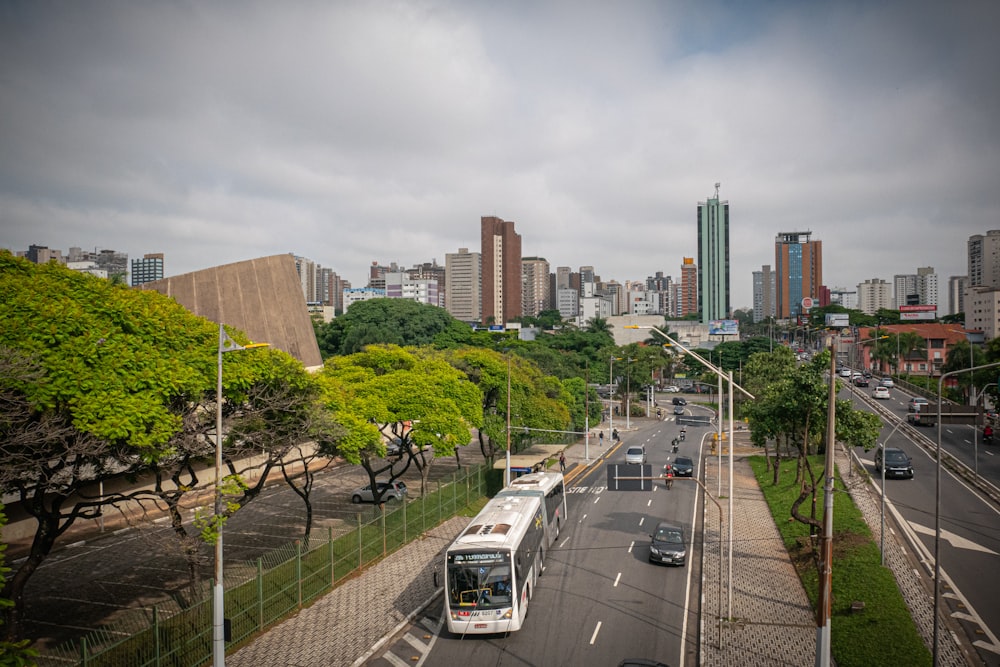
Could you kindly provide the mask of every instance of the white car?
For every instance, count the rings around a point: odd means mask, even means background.
[[[850,378],[852,374],[852,370],[848,368],[844,368],[840,370],[840,375],[841,377]]]
[[[881,386],[888,388],[894,388],[894,382],[891,377],[883,377],[880,382]]]
[[[405,483],[401,481],[396,481],[391,484],[384,481],[378,481],[377,485],[382,494],[381,501],[386,502],[391,500],[396,501],[403,501],[407,494],[407,488]],[[351,499],[353,503],[357,504],[363,502],[374,502],[374,495],[372,491],[371,485],[366,485],[353,491]]]
[[[878,399],[890,399],[890,395],[889,388],[885,386],[876,386],[873,392],[873,398]]]
[[[676,393],[680,392],[680,388],[677,386],[671,385],[664,388],[663,391],[667,393]]]
[[[627,449],[626,454],[626,464],[644,464],[646,461],[646,454],[643,446],[632,446]]]

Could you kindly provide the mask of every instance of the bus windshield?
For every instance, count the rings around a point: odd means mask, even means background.
[[[477,609],[486,609],[508,607],[512,605],[511,569],[509,563],[501,563],[487,564],[471,562],[449,564],[447,575],[450,605],[454,608],[465,607],[473,607]]]

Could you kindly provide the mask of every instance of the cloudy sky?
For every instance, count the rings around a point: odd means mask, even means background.
[[[965,274],[967,237],[1000,227],[1000,4],[991,1],[901,2],[523,2],[519,1],[39,2],[0,3],[0,247],[109,248],[136,256],[163,251],[168,276],[280,252],[304,255],[363,287],[370,263],[412,265],[480,244],[479,217],[492,214],[516,223],[526,256],[542,255],[554,266],[593,265],[602,279],[642,279],[659,271],[677,277],[683,256],[696,256],[696,206],[716,191],[730,203],[733,306],[752,304],[751,271],[773,262],[776,233],[807,230],[824,243],[824,283],[835,288],[933,266],[941,278]]]

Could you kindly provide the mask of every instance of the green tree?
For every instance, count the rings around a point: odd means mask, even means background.
[[[327,360],[322,373],[325,385],[325,400],[347,432],[339,444],[340,453],[350,463],[363,466],[374,486],[377,475],[388,471],[391,480],[397,479],[412,464],[419,470],[424,493],[430,465],[436,457],[453,455],[456,447],[471,442],[470,428],[478,428],[482,421],[482,400],[480,390],[466,375],[449,364],[442,353],[425,348],[404,348],[394,345],[369,345],[364,351]],[[397,439],[401,444],[402,458],[384,463],[386,439]],[[376,491],[376,504],[382,500]]]
[[[38,654],[28,646],[28,640],[12,641],[0,640],[0,667],[27,667],[34,664]],[[4,589],[10,568],[6,566],[5,552],[8,545],[0,539],[0,589]],[[0,502],[0,538],[7,519],[3,504]],[[0,609],[9,609],[15,604],[12,600],[0,597]],[[3,620],[0,616],[0,629],[3,625]]]
[[[358,352],[369,344],[387,344],[421,346],[430,345],[442,348],[468,344],[472,341],[472,330],[470,326],[454,318],[444,308],[418,303],[408,299],[380,298],[353,303],[346,313],[319,327],[318,342],[324,358]]]

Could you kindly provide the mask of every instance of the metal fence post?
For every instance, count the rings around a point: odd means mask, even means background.
[[[440,491],[440,481],[435,482],[437,486],[438,506],[438,515],[436,524],[441,523],[443,514],[442,501],[442,497]]]
[[[403,524],[403,531],[404,535],[403,539],[404,545],[408,540],[407,519],[406,504],[405,499],[402,504]]]
[[[363,548],[362,529],[362,525],[361,514],[358,512],[357,517],[358,551],[358,569],[361,569],[363,566]]]
[[[261,632],[265,626],[264,610],[265,608],[263,578],[263,569],[262,558],[257,558],[257,583],[258,613],[258,622],[256,630]]]
[[[154,640],[154,658],[155,662],[154,664],[159,665],[161,660],[160,633],[158,619],[158,607],[154,605],[152,609],[152,620]]]
[[[381,520],[383,551],[382,553],[383,557],[387,554],[387,531],[386,512],[383,508],[383,510],[380,514]]]
[[[300,540],[295,540],[296,554],[296,563],[297,597],[298,606],[301,608],[303,603],[302,588],[302,544]]]
[[[330,576],[331,587],[332,589],[336,582],[335,563],[335,559],[333,543],[333,530],[332,526],[328,526],[328,550],[330,565]]]

